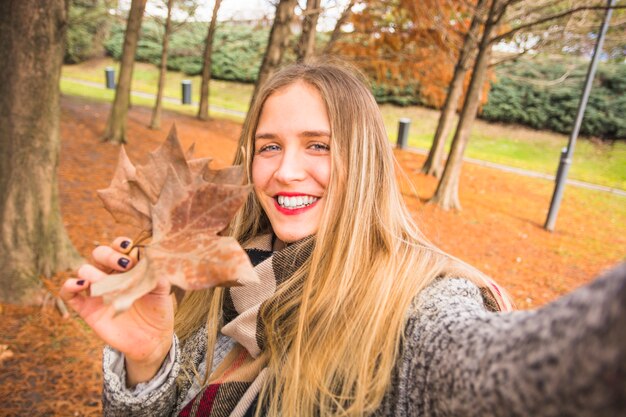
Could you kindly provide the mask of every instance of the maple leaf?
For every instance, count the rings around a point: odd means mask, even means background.
[[[149,200],[144,200],[144,194],[138,187],[136,181],[136,170],[130,161],[123,146],[122,145],[119,156],[117,167],[111,185],[106,189],[97,191],[98,195],[104,203],[106,209],[112,214],[116,221],[138,227],[139,229],[149,231],[152,226],[149,208]]]
[[[167,278],[171,284],[186,290],[194,290],[217,286],[235,286],[258,281],[248,257],[235,239],[220,235],[249,194],[251,187],[242,185],[245,173],[240,165],[213,171],[209,166],[210,158],[192,159],[193,147],[183,154],[174,127],[165,141],[156,151],[150,153],[146,164],[134,168],[122,147],[116,171],[111,184],[107,189],[97,191],[105,206],[119,222],[135,225],[151,235],[151,242],[144,247],[141,260],[130,271],[109,275],[91,286],[91,296],[103,296],[105,302],[112,303],[117,313],[128,309],[134,301],[152,290],[161,276]]]

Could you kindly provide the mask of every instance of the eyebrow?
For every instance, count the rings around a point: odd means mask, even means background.
[[[323,130],[309,130],[300,132],[298,136],[305,137],[330,137],[331,135],[329,131]],[[273,133],[259,133],[255,135],[255,140],[262,139],[274,139],[278,136]]]

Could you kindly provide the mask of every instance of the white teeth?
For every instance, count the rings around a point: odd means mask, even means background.
[[[288,197],[279,195],[277,198],[278,203],[281,207],[289,209],[297,209],[305,207],[310,205],[319,199],[312,196],[306,196]]]

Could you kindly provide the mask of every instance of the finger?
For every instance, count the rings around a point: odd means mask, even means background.
[[[88,288],[89,284],[87,280],[80,278],[70,278],[65,281],[61,287],[59,291],[59,295],[62,300],[69,302],[79,294],[83,291]]]
[[[121,237],[117,237],[113,242],[111,245],[112,248],[123,254],[129,254],[130,251],[134,248],[132,239],[123,236]]]
[[[135,262],[133,258],[127,255],[123,254],[111,247],[107,246],[98,246],[93,250],[92,255],[95,262],[101,266],[116,271],[126,271],[130,269],[134,266]]]
[[[103,300],[99,297],[94,298],[86,294],[85,291],[88,290],[91,284],[106,276],[103,272],[91,265],[83,265],[78,272],[78,278],[67,279],[59,291],[59,295],[64,302],[86,320],[89,315],[103,308]]]
[[[115,239],[112,244],[111,247],[120,253],[128,255],[132,260],[134,265],[138,262],[139,258],[139,252],[140,248],[134,245],[134,241],[127,237],[122,236]]]
[[[90,264],[84,264],[79,268],[77,272],[77,276],[79,280],[85,280],[85,284],[87,288],[91,284],[97,282],[102,279],[108,275],[100,269]]]
[[[140,260],[140,254],[141,248],[139,247],[134,247],[128,254],[128,256],[132,259],[135,264]]]

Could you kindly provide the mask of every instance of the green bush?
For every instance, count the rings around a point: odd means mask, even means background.
[[[491,86],[488,102],[483,108],[481,117],[488,120],[509,123],[520,123],[534,128],[551,130],[568,134],[572,131],[584,83],[588,62],[575,63],[534,60],[506,64],[497,70],[497,79]],[[599,65],[584,116],[580,131],[581,135],[598,137],[606,139],[626,139],[626,64],[604,63]],[[549,80],[557,80],[575,64],[575,67],[564,81],[559,83],[550,83]]]
[[[110,17],[108,14],[105,2],[101,0],[72,0],[70,3],[68,19],[68,26],[66,38],[66,48],[63,62],[71,64],[79,63],[102,53],[102,40],[106,38],[109,25]]]
[[[420,99],[419,92],[419,85],[416,83],[411,83],[404,86],[400,86],[389,83],[382,83],[373,81],[370,86],[373,94],[377,102],[381,104],[386,103],[402,106],[419,105],[423,104]]]
[[[223,24],[218,26],[215,34],[212,58],[212,77],[216,79],[243,82],[255,82],[264,53],[269,32],[266,28],[261,29],[245,26]],[[203,59],[204,44],[208,28],[206,23],[189,23],[171,36],[168,59],[168,69],[184,72],[189,75],[201,74]],[[160,64],[162,42],[162,29],[153,21],[145,21],[142,25],[140,41],[138,45],[136,57],[138,61]],[[117,59],[121,57],[124,33],[124,26],[116,25],[105,45],[109,54]]]

